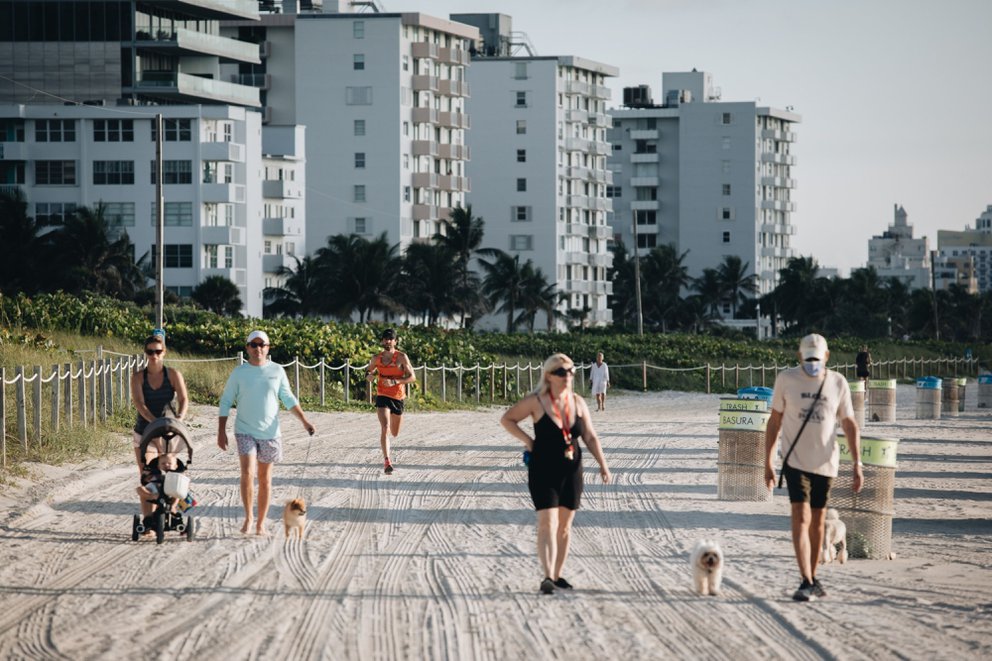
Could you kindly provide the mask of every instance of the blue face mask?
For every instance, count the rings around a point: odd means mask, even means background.
[[[809,361],[803,362],[802,367],[806,374],[811,377],[818,377],[822,370],[822,362],[817,360],[814,361]]]

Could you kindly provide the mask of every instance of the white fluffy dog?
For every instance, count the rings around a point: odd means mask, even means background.
[[[846,562],[848,555],[846,544],[846,525],[839,517],[837,510],[829,507],[825,515],[823,545],[820,561],[822,565],[837,559],[840,564]]]
[[[693,574],[693,580],[695,591],[702,595],[718,595],[721,586],[723,569],[723,553],[718,542],[710,540],[701,540],[696,543],[691,553],[690,562]]]

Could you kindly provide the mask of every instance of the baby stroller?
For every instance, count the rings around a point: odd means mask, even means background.
[[[187,541],[192,541],[195,533],[195,523],[191,508],[196,504],[189,489],[189,479],[184,473],[192,461],[193,450],[189,440],[189,432],[185,424],[178,419],[163,417],[151,422],[144,431],[140,445],[140,455],[143,463],[141,482],[143,488],[147,493],[143,496],[154,508],[149,516],[134,514],[132,526],[132,540],[137,541],[142,534],[149,530],[154,531],[157,543],[162,544],[166,531],[174,531],[185,535]],[[153,441],[160,447],[160,455],[146,462],[146,450]],[[177,456],[184,452],[188,458],[185,463]]]

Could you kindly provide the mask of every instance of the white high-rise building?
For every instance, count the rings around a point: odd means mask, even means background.
[[[606,134],[609,121],[605,106],[610,94],[604,81],[619,74],[616,67],[575,56],[538,56],[531,54],[510,54],[513,47],[508,16],[487,14],[456,14],[451,19],[477,25],[483,29],[483,42],[477,45],[467,76],[474,92],[466,105],[474,125],[467,138],[472,155],[469,172],[475,184],[468,198],[474,214],[485,219],[485,245],[534,261],[562,297],[554,324],[563,329],[567,310],[582,311],[584,324],[604,325],[613,321],[607,300],[613,289],[606,273],[613,259],[606,246],[611,233],[606,217],[611,207],[605,193],[612,180],[606,162],[610,149]],[[503,320],[493,317],[483,320],[481,326],[502,327]],[[539,315],[535,326],[544,327],[548,320]]]
[[[403,249],[414,240],[428,240],[441,229],[455,206],[464,205],[469,182],[464,168],[469,156],[464,138],[470,122],[464,104],[470,90],[464,76],[469,63],[468,42],[479,35],[475,28],[419,13],[359,12],[345,2],[304,3],[292,1],[269,4],[257,24],[240,21],[225,22],[223,32],[260,42],[263,64],[240,66],[237,75],[260,81],[266,122],[306,125],[308,181],[306,220],[307,249],[313,252],[325,245],[328,237],[338,234],[356,234],[371,239],[385,233],[388,241]]]
[[[975,228],[966,227],[964,231],[938,230],[937,241],[937,254],[938,262],[950,265],[964,264],[966,268],[959,268],[951,281],[971,283],[973,279],[976,291],[983,293],[992,290],[992,205],[988,205],[984,212],[977,218]],[[939,281],[937,287],[942,288]]]
[[[882,235],[876,235],[869,240],[869,257],[867,266],[874,267],[881,278],[893,277],[899,279],[911,289],[928,288],[932,287],[930,251],[927,237],[913,238],[913,226],[907,222],[908,215],[902,205],[894,204],[894,221]]]
[[[22,188],[31,213],[49,224],[59,224],[71,208],[106,203],[113,221],[127,230],[139,258],[155,241],[149,214],[155,188],[150,179],[150,162],[155,158],[150,118],[161,111],[165,119],[165,286],[183,296],[208,275],[226,275],[239,287],[245,314],[262,315],[262,289],[278,265],[262,259],[265,244],[306,251],[303,233],[282,236],[280,223],[263,222],[265,212],[290,215],[303,224],[303,186],[295,188],[265,181],[267,169],[278,182],[298,171],[302,183],[305,154],[302,131],[293,126],[270,139],[262,139],[260,81],[255,78],[228,80],[223,71],[229,62],[251,67],[261,63],[259,45],[220,34],[220,21],[238,19],[252,24],[259,19],[256,0],[217,0],[89,2],[82,0],[43,2],[17,0],[0,3],[0,70],[7,72],[0,84],[0,130],[5,155],[0,164],[0,184]],[[292,163],[281,168],[266,167],[271,160]],[[269,147],[263,166],[263,142]]]
[[[626,88],[623,108],[611,109],[612,127],[607,136],[614,149],[608,163],[614,180],[608,192],[614,206],[610,221],[615,237],[631,249],[634,240],[633,219],[636,213],[639,252],[672,243],[679,254],[687,253],[684,263],[691,277],[700,277],[704,268],[717,268],[727,256],[738,256],[756,277],[760,295],[775,288],[778,272],[794,254],[790,241],[796,229],[792,222],[795,157],[792,153],[796,138],[794,127],[802,118],[791,110],[760,106],[755,102],[722,102],[719,89],[713,86],[710,73],[695,71],[662,74],[662,103],[654,104],[648,86]],[[731,314],[729,303],[723,313]]]

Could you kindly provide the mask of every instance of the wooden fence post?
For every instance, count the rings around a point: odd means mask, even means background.
[[[505,400],[509,399],[508,370],[508,366],[504,362],[503,369],[503,399]]]
[[[298,356],[294,356],[294,380],[297,400],[300,398],[300,364]]]
[[[79,415],[80,421],[83,427],[88,426],[88,417],[87,412],[88,408],[86,402],[87,397],[86,386],[85,361],[79,361],[78,389],[79,393],[78,401],[79,403]]]
[[[52,433],[56,433],[59,429],[60,415],[60,406],[61,376],[60,365],[57,364],[53,366],[52,393],[51,416],[51,429]]]
[[[428,375],[427,365],[425,364],[423,367],[423,391],[425,396],[428,391],[428,385],[427,381]]]
[[[443,363],[440,367],[441,377],[441,387],[442,401],[446,403],[446,369]]]
[[[456,368],[457,370],[457,397],[459,402],[462,402],[463,392],[463,368],[459,363]]]
[[[21,441],[22,447],[26,452],[27,449],[27,439],[26,406],[26,396],[25,391],[26,385],[24,379],[24,370],[22,366],[17,366],[16,371],[17,384],[15,388],[17,416],[18,436]]]
[[[475,391],[477,405],[481,402],[481,367],[479,363],[477,363],[476,368],[476,393]]]
[[[71,363],[64,363],[66,375],[64,386],[64,408],[65,406],[64,416],[67,429],[71,429],[73,425],[73,406],[72,383],[72,367]]]
[[[350,358],[346,358],[343,370],[344,374],[344,396],[346,404],[350,402],[350,374],[351,370],[350,363]]]
[[[644,392],[647,392],[647,376],[646,361],[642,361],[642,388]]]
[[[711,395],[711,368],[708,362],[705,369],[706,383],[706,393]]]
[[[89,381],[90,397],[90,401],[92,405],[91,412],[91,419],[94,425],[96,425],[98,418],[98,405],[99,403],[97,397],[97,380],[98,376],[97,371],[97,362],[95,361],[91,361],[92,377]]]
[[[319,400],[322,407],[325,405],[325,363],[322,357],[319,364]]]
[[[40,449],[42,432],[41,426],[42,416],[42,379],[41,366],[39,365],[34,367],[33,398],[33,407],[34,437],[36,444]]]
[[[108,415],[113,415],[116,407],[115,396],[116,390],[114,381],[117,373],[113,357],[108,359],[108,372],[107,376],[108,394],[107,401]]]
[[[735,389],[740,389],[740,366],[738,362],[735,366]]]

